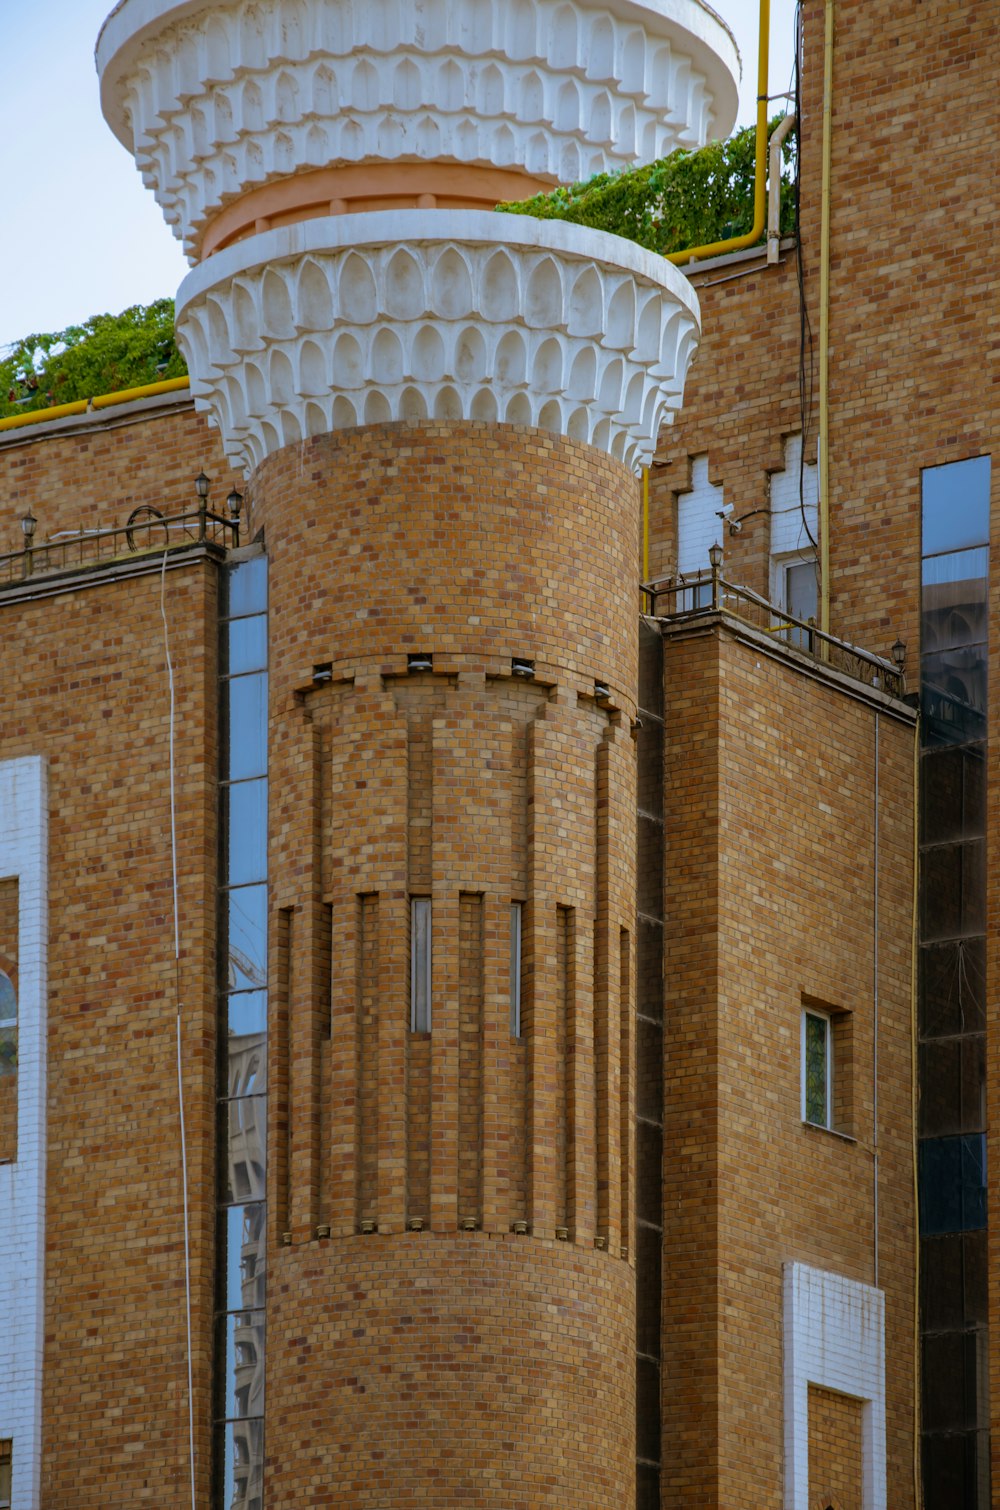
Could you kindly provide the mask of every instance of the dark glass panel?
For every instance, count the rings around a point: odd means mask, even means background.
[[[973,1230],[986,1227],[987,1221],[986,1186],[986,1140],[984,1134],[965,1136],[961,1137],[962,1209],[962,1230]]]
[[[973,1423],[967,1420],[969,1410],[966,1398],[966,1333],[954,1332],[925,1336],[922,1346],[923,1407],[923,1424],[926,1431],[958,1431]]]
[[[231,568],[228,574],[228,599],[227,612],[230,617],[262,613],[267,610],[267,558],[263,555],[258,555]]]
[[[640,811],[662,818],[664,809],[663,790],[664,769],[663,726],[651,720],[641,729],[637,743],[637,800]],[[659,860],[662,865],[662,849]]]
[[[263,672],[231,679],[227,684],[228,692],[228,760],[224,774],[230,780],[237,781],[265,775],[267,768],[267,677]]]
[[[988,1242],[986,1227],[978,1231],[965,1233],[962,1238],[964,1270],[963,1282],[964,1320],[967,1326],[985,1326],[988,1322]]]
[[[942,845],[922,851],[920,864],[921,934],[924,942],[983,933],[985,923],[985,840],[973,839],[965,843]]]
[[[662,1060],[662,1029],[658,1024],[641,1017],[637,1021],[637,1076],[636,1109],[637,1115],[661,1124],[663,1103],[662,1088],[663,1069]]]
[[[639,682],[639,708],[663,717],[663,645],[661,631],[640,620],[639,629],[639,655],[638,660]]]
[[[985,940],[980,937],[921,948],[919,959],[920,999],[920,1032],[927,1037],[981,1030],[985,1025]]]
[[[663,980],[664,934],[662,923],[640,917],[637,921],[637,1008],[640,1013],[656,1020],[662,1020],[663,1010]]]
[[[921,760],[920,827],[920,845],[940,844],[961,839],[964,835],[963,810],[963,774],[964,748],[959,746],[947,746],[924,752]]]
[[[636,1502],[637,1510],[660,1510],[659,1468],[653,1465],[639,1463],[637,1467],[637,1486]]]
[[[963,762],[964,788],[963,795],[964,837],[984,836],[986,832],[986,747],[973,745],[963,750]]]
[[[640,913],[659,919],[663,917],[663,862],[664,824],[658,819],[639,813],[637,821],[637,890],[636,905]]]
[[[226,987],[230,990],[266,989],[267,945],[267,885],[254,885],[234,889],[227,893],[228,927],[228,972]]]
[[[660,1462],[660,1385],[659,1366],[651,1360],[639,1357],[637,1361],[636,1394],[637,1423],[636,1453],[638,1457],[653,1462]]]
[[[965,1326],[965,1309],[963,1303],[963,1243],[967,1240],[964,1234],[949,1234],[921,1239],[920,1252],[920,1302],[921,1328],[925,1332],[959,1331]]]
[[[226,1420],[263,1416],[264,1406],[264,1311],[234,1312],[217,1319],[219,1358],[224,1361],[225,1383],[224,1410]]]
[[[920,1086],[918,1127],[921,1137],[936,1137],[965,1131],[962,1125],[961,1038],[931,1039],[919,1045],[919,1082]]]
[[[925,655],[921,659],[921,704],[923,720],[922,741],[925,746],[982,742],[986,736],[985,714],[988,671],[986,645],[981,643]]]
[[[922,1439],[922,1469],[924,1510],[976,1510],[974,1500],[965,1499],[965,1474],[966,1453],[965,1438],[960,1435],[936,1436],[925,1435]],[[928,1387],[925,1381],[925,1394]]]
[[[639,1223],[636,1230],[637,1344],[637,1351],[655,1357],[660,1357],[661,1281],[661,1251],[662,1237],[659,1231]]]
[[[662,1148],[662,1134],[659,1128],[647,1122],[637,1122],[637,1176],[636,1207],[638,1218],[660,1226],[662,1215],[661,1172]]]
[[[927,555],[983,544],[989,540],[990,462],[989,456],[979,456],[922,470],[922,555]]]
[[[962,1097],[961,1106],[962,1132],[974,1132],[984,1130],[986,1125],[985,1084],[985,1036],[981,1034],[965,1035],[961,1042],[961,1075]]]
[[[227,1311],[264,1309],[265,1301],[266,1248],[266,1209],[263,1202],[225,1207],[221,1213],[220,1250],[221,1281],[218,1301]]]
[[[232,620],[226,625],[228,673],[232,675],[263,670],[267,668],[267,618],[263,614],[249,618]]]
[[[265,778],[239,782],[224,788],[224,821],[226,825],[227,845],[225,883],[231,886],[266,880],[267,871],[267,780]]]
[[[220,1129],[220,1198],[224,1204],[263,1201],[266,1196],[266,1096],[248,1096],[221,1102],[219,1107]]]

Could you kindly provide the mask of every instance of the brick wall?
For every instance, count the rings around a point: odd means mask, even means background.
[[[862,1402],[810,1384],[808,1392],[809,1427],[809,1510],[863,1510],[862,1441]]]
[[[767,647],[694,628],[666,637],[666,977],[664,1183],[664,1506],[719,1502],[738,1510],[782,1503],[782,1264],[794,1259],[871,1284],[875,1276],[874,1154],[879,1156],[878,1284],[886,1291],[889,1504],[912,1504],[913,1174],[910,1134],[910,930],[912,818],[912,725],[880,712],[876,759],[875,709],[782,663]],[[804,999],[850,1011],[853,1037],[850,1138],[803,1124],[800,1095],[800,1023]],[[878,1039],[880,1095],[877,1123],[873,1099],[876,827],[878,834]]]

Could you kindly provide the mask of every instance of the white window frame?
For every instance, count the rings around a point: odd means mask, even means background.
[[[522,947],[523,925],[523,902],[512,901],[510,913],[510,1029],[512,1038],[522,1037]]]
[[[830,1013],[814,1007],[807,1006],[802,1008],[801,1021],[800,1079],[801,1113],[802,1121],[808,1125],[833,1130],[833,1021]],[[807,1114],[807,1020],[811,1016],[825,1025],[825,1076],[826,1122],[817,1122]]]
[[[430,1032],[432,1025],[432,902],[429,896],[411,897],[410,908],[410,1031],[415,1032]]]

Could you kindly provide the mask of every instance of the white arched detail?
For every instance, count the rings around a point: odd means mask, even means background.
[[[238,195],[304,169],[372,161],[440,161],[521,168],[554,181],[620,168],[727,134],[735,117],[739,61],[730,35],[714,13],[696,0],[632,0],[591,8],[577,0],[529,0],[486,8],[464,0],[438,8],[430,25],[427,6],[403,5],[389,37],[369,0],[296,4],[291,25],[291,0],[124,0],[107,20],[97,46],[104,114],[132,155],[175,233],[192,255],[204,224]]]
[[[568,223],[469,211],[411,210],[331,217],[264,233],[219,253],[188,276],[177,298],[177,334],[191,365],[193,395],[222,433],[227,456],[247,473],[291,437],[397,420],[499,418],[552,430],[603,448],[636,470],[650,461],[660,424],[679,408],[688,362],[699,337],[699,311],[694,289],[669,263],[619,238]]]

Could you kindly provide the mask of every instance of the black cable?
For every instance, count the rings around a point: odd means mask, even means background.
[[[814,391],[814,345],[806,295],[804,262],[802,252],[801,188],[802,143],[801,128],[802,111],[801,98],[802,1],[798,0],[796,7],[794,40],[795,48],[794,73],[795,127],[794,227],[796,243],[796,262],[799,303],[799,344],[798,377],[801,441],[799,467],[799,504],[802,523],[813,549],[818,549],[818,543],[810,529],[804,496],[805,459]]]

